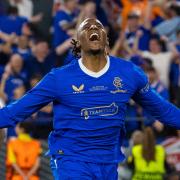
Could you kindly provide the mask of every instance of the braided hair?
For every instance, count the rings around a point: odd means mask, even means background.
[[[81,57],[80,52],[81,54],[81,49],[80,45],[79,45],[77,40],[73,39],[72,39],[71,43],[73,47],[72,48],[72,52],[75,57],[80,58]]]
[[[76,39],[72,39],[71,42],[71,43],[73,47],[72,46],[72,51],[73,55],[77,58],[80,58],[81,56],[81,46],[79,45],[77,40]],[[105,51],[106,55],[109,55],[109,45],[106,45],[106,47]]]

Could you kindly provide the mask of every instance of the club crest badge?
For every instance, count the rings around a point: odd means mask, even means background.
[[[122,90],[123,86],[122,79],[119,77],[114,77],[113,84],[114,85],[116,89],[112,91],[109,91],[114,94],[119,93],[125,93],[128,91],[123,89]]]

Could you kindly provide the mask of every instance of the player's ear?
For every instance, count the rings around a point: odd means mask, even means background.
[[[71,42],[72,45],[78,47],[76,48],[81,48],[80,42],[76,39],[72,39]]]
[[[81,48],[80,41],[77,40],[76,42],[77,42],[76,46],[78,47],[76,48]]]

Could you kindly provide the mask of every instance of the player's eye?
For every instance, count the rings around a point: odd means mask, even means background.
[[[100,24],[97,24],[95,25],[99,28],[103,28],[104,27]]]
[[[83,27],[84,30],[89,28],[90,26],[91,25],[87,24]]]

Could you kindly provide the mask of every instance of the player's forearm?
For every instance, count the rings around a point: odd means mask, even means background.
[[[45,76],[38,84],[38,85],[31,90],[20,99],[9,105],[1,109],[0,110],[0,128],[12,126],[14,126],[19,122],[23,121],[24,120],[35,112],[37,111],[54,100],[55,98],[56,90],[54,85],[55,80],[52,72]]]
[[[151,115],[166,125],[167,125],[177,128],[175,129],[180,129],[180,109],[179,109],[175,106],[164,99],[154,92],[155,91],[150,90],[148,93],[140,94],[135,98]]]

